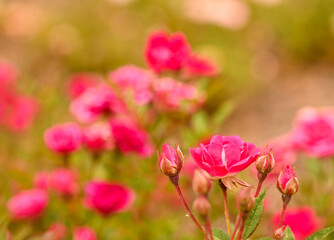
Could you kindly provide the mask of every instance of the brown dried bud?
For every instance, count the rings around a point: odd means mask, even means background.
[[[208,217],[211,207],[211,206],[206,196],[200,195],[202,196],[197,197],[193,203],[193,208],[196,213],[197,213],[204,219]]]
[[[211,189],[212,185],[212,183],[211,181],[204,171],[199,169],[197,169],[194,171],[194,175],[192,183],[193,189],[198,195],[207,195]]]
[[[251,188],[249,187],[245,188],[243,188],[237,195],[237,205],[240,211],[242,212],[246,212],[246,213],[250,211],[253,207],[255,203],[255,199],[252,193],[251,192]]]

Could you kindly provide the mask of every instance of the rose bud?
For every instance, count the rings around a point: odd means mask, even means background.
[[[266,175],[272,171],[274,169],[275,165],[275,160],[272,152],[268,152],[270,153],[262,154],[256,159],[255,164],[257,171],[261,174]]]
[[[170,146],[166,143],[164,143],[162,147],[162,149],[161,153],[159,157],[159,162],[160,170],[166,175],[170,177],[174,177],[178,175],[181,170],[183,165],[183,161],[184,157],[179,147],[176,149]]]
[[[78,227],[74,230],[73,239],[74,240],[97,240],[97,237],[95,232],[92,228],[85,226],[81,226],[83,227]]]
[[[282,170],[279,176],[278,175],[277,183],[277,187],[282,194],[286,195],[290,195],[290,196],[294,194],[298,191],[298,187],[299,185],[297,177],[296,177],[294,169],[289,165],[287,165],[283,171]]]
[[[208,176],[207,176],[203,170],[197,169],[194,171],[194,175],[192,183],[193,190],[199,195],[207,195],[211,189],[212,185],[212,183]]]
[[[44,239],[53,240],[65,240],[67,231],[66,225],[63,225],[65,224],[58,222],[54,222],[56,223],[52,223],[51,225],[44,236],[46,238]]]
[[[195,212],[199,214],[203,219],[206,219],[208,217],[211,207],[211,206],[206,196],[200,196],[196,198],[193,204],[193,208]]]
[[[38,218],[43,212],[48,205],[49,199],[45,191],[38,189],[28,190],[22,191],[17,194],[10,199],[7,204],[7,208],[11,216],[11,218],[16,220],[33,219]]]
[[[243,189],[237,194],[237,205],[240,211],[248,213],[253,207],[255,203],[255,199],[252,193],[251,194],[251,189],[252,188],[248,187]]]
[[[285,236],[284,232],[287,226],[282,226],[282,227],[276,230],[275,231],[273,236],[275,240],[283,240],[284,236]]]

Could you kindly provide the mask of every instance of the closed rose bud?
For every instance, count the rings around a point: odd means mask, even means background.
[[[284,232],[287,226],[282,226],[282,227],[276,230],[275,231],[273,236],[275,240],[283,240],[284,236],[285,236]]]
[[[275,165],[275,160],[273,154],[274,153],[268,152],[270,153],[262,154],[260,155],[255,162],[256,170],[257,168],[258,173],[265,175],[266,175],[272,171],[274,169]]]
[[[212,183],[208,176],[205,174],[203,170],[196,169],[194,172],[194,175],[192,183],[193,190],[199,195],[207,195],[209,192],[212,186]]]
[[[182,168],[183,164],[183,155],[178,146],[177,150],[166,143],[164,143],[162,147],[162,149],[161,153],[159,157],[159,162],[160,170],[166,175],[170,177],[173,177],[178,175]]]
[[[211,207],[211,206],[206,196],[200,196],[196,198],[193,204],[193,208],[195,212],[199,214],[202,218],[207,218],[209,214]]]
[[[297,177],[296,177],[294,169],[289,165],[287,165],[283,171],[282,170],[279,176],[278,175],[277,183],[277,187],[281,193],[286,195],[290,195],[290,196],[294,194],[298,191],[298,187],[299,185]]]
[[[253,207],[255,203],[255,199],[252,193],[251,194],[251,189],[252,188],[248,187],[243,189],[237,194],[237,205],[240,211],[248,213]]]

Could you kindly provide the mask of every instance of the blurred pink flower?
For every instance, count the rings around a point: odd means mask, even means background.
[[[16,69],[12,64],[5,62],[1,61],[0,64],[0,88],[6,87],[10,87],[14,85],[16,81],[17,77],[18,74]]]
[[[49,174],[46,172],[38,172],[34,177],[33,182],[35,187],[39,189],[47,190],[49,187]]]
[[[87,183],[84,189],[85,193],[84,205],[90,209],[95,210],[104,215],[109,215],[109,214],[121,212],[127,210],[132,204],[135,198],[135,193],[130,189],[119,184],[112,183],[108,182],[96,181],[92,181]]]
[[[126,107],[124,103],[120,100],[108,85],[102,84],[101,85],[94,87],[89,88],[79,96],[73,100],[70,106],[70,110],[72,114],[76,117],[78,121],[85,123],[90,123],[96,120],[101,116],[105,114],[123,113],[126,112]]]
[[[163,71],[170,70],[179,70],[185,63],[190,51],[190,47],[184,34],[182,33],[176,33],[169,35],[166,32],[160,31],[151,34],[148,38],[146,47],[145,52],[146,60],[148,64],[155,72],[159,73]]]
[[[146,104],[152,100],[153,96],[151,89],[151,84],[154,79],[153,74],[147,70],[131,65],[127,65],[117,69],[109,74],[109,77],[112,82],[118,85],[122,89],[129,89],[133,91],[135,101],[138,105],[142,105]]]
[[[54,240],[65,240],[66,236],[67,230],[66,226],[62,223],[58,222],[53,222],[47,231],[46,235],[47,237],[47,239]]]
[[[334,109],[330,108],[314,109],[316,108],[302,108],[299,112],[295,121],[295,125],[292,131],[292,140],[297,149],[302,150],[311,156],[316,157],[322,157],[322,158],[334,156]]]
[[[96,74],[86,73],[78,73],[71,76],[70,77],[68,87],[68,92],[71,98],[76,98],[89,88],[91,87],[95,87],[96,86],[102,81],[100,76]]]
[[[186,76],[191,78],[194,77],[213,77],[219,74],[220,70],[217,65],[208,59],[205,58],[199,55],[197,55],[191,54],[187,59],[186,63],[184,67],[184,71]]]
[[[232,177],[238,173],[246,168],[255,161],[257,156],[258,156],[259,150],[254,144],[245,142],[238,136],[223,136],[217,135],[211,138],[210,143],[205,145],[201,144],[199,148],[190,148],[190,152],[193,158],[196,162],[199,167],[203,169],[207,172],[213,177],[222,178]]]
[[[78,172],[74,170],[66,169],[56,169],[50,173],[49,183],[50,189],[51,189],[55,192],[61,195],[68,196],[78,194],[80,190]]]
[[[46,130],[46,131],[44,135],[44,140],[47,146],[52,150],[59,153],[67,154],[72,152],[78,149],[80,146],[82,142],[82,131],[81,127],[74,123],[67,123],[63,124],[56,125]]]
[[[289,208],[286,210],[285,217],[283,221],[283,225],[288,225],[291,229],[295,236],[296,240],[303,240],[318,230],[323,226],[323,221],[317,217],[315,212],[313,208],[305,206],[306,207],[293,208]],[[272,218],[272,223],[276,226],[278,226],[279,221],[281,213],[279,210]]]
[[[10,198],[7,204],[7,208],[12,218],[16,220],[34,219],[40,216],[48,205],[49,199],[45,191],[38,189],[28,190],[22,191]]]
[[[28,128],[32,123],[36,115],[37,111],[38,108],[37,103],[33,98],[20,95],[17,95],[13,100],[8,108],[6,119],[6,125],[11,129],[14,131],[22,131]]]
[[[180,109],[183,100],[193,101],[197,101],[200,97],[196,88],[192,85],[179,82],[171,78],[162,78],[156,80],[153,85],[155,93],[155,99],[154,97],[155,104],[162,108],[170,110]]]
[[[138,154],[143,157],[148,157],[152,155],[153,151],[153,146],[150,141],[148,133],[144,130],[139,128],[136,124],[130,121],[122,120],[111,120],[110,123],[112,131],[112,134],[114,138],[116,146],[125,154],[133,152]]]
[[[112,135],[111,130],[110,124],[109,124],[105,122],[99,122],[91,125],[84,129],[84,133],[83,142],[86,147],[91,151],[95,152],[107,150],[110,150],[114,148],[114,144]]]
[[[95,231],[91,228],[87,226],[80,226],[82,227],[77,227],[74,231],[74,233],[73,240],[97,240],[97,237]]]

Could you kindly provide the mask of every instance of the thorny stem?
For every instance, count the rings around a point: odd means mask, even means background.
[[[263,183],[267,176],[268,175],[266,175],[259,173],[257,175],[259,180],[256,192],[254,196],[256,198],[259,196],[262,186]]]
[[[238,213],[240,214],[238,214],[234,230],[232,235],[231,240],[234,240],[236,234],[240,224],[241,218],[241,212]]]
[[[278,228],[282,227],[282,225],[284,218],[287,207],[288,204],[291,199],[291,195],[287,195],[283,194],[282,197],[283,202],[283,206],[281,214],[279,223]]]
[[[226,221],[227,229],[229,236],[231,236],[230,219],[228,210],[227,197],[227,189],[226,187],[220,179],[219,181],[219,186],[221,187],[223,195],[224,205],[224,212]]]
[[[192,220],[203,233],[205,234],[205,232],[203,228],[200,224],[196,219],[192,213],[185,200],[178,183],[179,181],[179,177],[178,175],[174,177],[170,177],[170,181],[172,182],[175,187],[179,198],[185,208],[188,213],[189,216]]]

